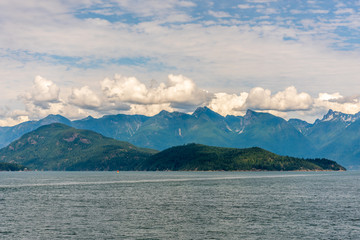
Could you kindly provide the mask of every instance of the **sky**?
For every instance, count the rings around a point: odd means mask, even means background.
[[[291,0],[225,0],[221,1],[201,0],[76,0],[0,0],[0,126],[9,126],[30,120],[36,120],[51,114],[60,114],[71,119],[80,119],[88,116],[99,117],[109,114],[141,114],[151,116],[163,110],[191,113],[198,107],[206,106],[222,115],[244,116],[247,109],[266,112],[285,118],[298,118],[311,122],[325,114],[329,109],[355,115],[360,109],[360,0]]]

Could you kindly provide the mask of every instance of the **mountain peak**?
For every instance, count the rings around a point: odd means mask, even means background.
[[[154,116],[154,117],[157,116],[155,117],[164,116],[168,116],[172,113],[170,112],[165,110],[161,110],[159,113]]]
[[[81,120],[83,121],[92,120],[95,118],[90,115],[85,118]]]
[[[46,117],[40,120],[41,125],[46,125],[52,123],[58,122],[62,123],[69,124],[71,123],[69,119],[66,118],[61,115],[57,114],[58,115],[51,114]]]
[[[329,109],[328,113],[320,120],[320,122],[335,121],[346,122],[350,123],[356,121],[360,116],[356,114],[347,114]]]
[[[338,116],[339,112],[336,112],[331,109],[329,109],[326,115],[324,115],[321,121],[329,121],[335,118],[336,116],[337,114]]]
[[[249,116],[256,114],[256,112],[250,109],[249,109],[245,112],[247,113],[244,115]]]
[[[206,107],[198,107],[194,112],[192,115],[197,118],[198,118],[203,115],[210,117],[211,119],[220,118],[224,118],[224,117],[217,113],[205,106]]]
[[[194,116],[197,116],[205,112],[210,111],[211,111],[208,107],[204,106],[205,107],[198,107],[193,113]]]

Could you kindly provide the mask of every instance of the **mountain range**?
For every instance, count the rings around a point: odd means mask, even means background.
[[[0,170],[21,170],[21,166],[25,166],[29,169],[50,170],[76,170],[80,171],[97,170],[143,170],[147,171],[164,170],[188,170],[195,171],[223,170],[227,171],[242,170],[292,171],[297,170],[330,170],[334,171],[345,170],[342,166],[333,161],[325,159],[305,159],[281,156],[256,147],[243,149],[215,147],[197,144],[190,144],[173,147],[160,152],[150,149],[139,148],[129,143],[106,137],[90,130],[76,129],[60,123],[53,123],[41,127],[24,135],[19,139],[14,141],[5,148],[0,149]]]
[[[250,110],[243,116],[228,116],[224,117],[206,107],[201,107],[191,114],[163,111],[156,115],[151,117],[140,115],[127,115],[123,114],[113,115],[108,115],[98,118],[88,117],[80,120],[72,121],[60,115],[51,115],[38,121],[28,121],[12,127],[0,127],[0,147],[4,147],[25,134],[47,124],[58,122],[79,129],[91,130],[105,136],[130,143],[142,148],[150,148],[158,150],[163,150],[175,146],[190,143],[198,143],[213,146],[239,148],[259,147],[278,154],[306,158],[326,158],[334,160],[350,169],[360,168],[360,114],[346,114],[330,110],[322,119],[316,120],[313,124],[297,119],[286,120],[268,113],[257,112]]]

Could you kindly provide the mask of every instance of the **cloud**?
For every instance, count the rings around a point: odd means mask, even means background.
[[[255,7],[253,5],[245,4],[240,4],[236,6],[241,9],[250,9]]]
[[[229,115],[243,115],[246,110],[245,106],[247,98],[249,94],[245,92],[244,92],[240,94],[241,95],[222,93],[216,93],[214,97],[210,102],[208,105],[209,108],[220,114],[224,116]]]
[[[25,101],[33,102],[35,105],[40,106],[43,108],[48,108],[50,103],[54,103],[59,102],[59,97],[60,89],[55,83],[40,76],[36,76],[32,87],[32,90],[23,97],[27,100]]]
[[[308,11],[311,13],[316,14],[328,14],[329,12],[329,10],[319,9],[313,9]]]
[[[345,14],[353,14],[355,13],[354,9],[350,8],[341,8],[337,10],[334,12],[334,13],[338,15]]]
[[[321,101],[328,101],[337,100],[343,98],[343,96],[338,93],[339,92],[331,94],[327,93],[319,93],[318,100]]]
[[[100,107],[102,103],[100,99],[87,85],[79,89],[75,88],[72,90],[72,94],[69,97],[69,102],[73,104],[82,108],[95,109]]]
[[[270,90],[259,87],[251,89],[249,93],[244,92],[239,95],[233,94],[219,93],[215,94],[215,98],[209,103],[209,107],[223,115],[236,115],[238,114],[243,115],[247,109],[262,111],[272,112],[278,115],[285,116],[288,111],[299,111],[310,110],[313,104],[313,98],[308,94],[303,92],[299,94],[294,86],[286,88],[285,90],[272,95]]]
[[[174,110],[170,105],[169,103],[166,103],[162,104],[147,104],[149,105],[131,104],[130,107],[131,107],[130,110],[126,113],[131,114],[138,114],[142,115],[151,116],[158,114],[160,111],[165,110],[171,112],[175,111]]]
[[[78,90],[73,91],[72,98],[73,102],[69,103],[60,98],[60,88],[52,81],[47,79],[40,76],[36,76],[30,91],[27,93],[19,96],[19,99],[22,100],[24,106],[24,110],[8,110],[6,116],[2,120],[2,124],[8,123],[9,124],[17,123],[21,121],[43,118],[50,114],[60,114],[70,118],[78,118],[83,117],[89,115],[89,112],[72,104],[74,103],[78,103],[81,98],[88,89],[85,87]],[[74,96],[79,97],[75,100]]]
[[[360,112],[360,98],[358,97],[350,98],[346,98],[341,95],[342,94],[336,93],[331,94],[327,93],[319,93],[318,97],[314,101],[314,108],[326,109],[331,109],[335,111],[337,111],[348,114],[354,114]]]
[[[211,10],[208,12],[209,14],[210,15],[217,18],[228,18],[232,16],[228,13],[220,11],[216,11],[216,12]]]
[[[279,12],[279,10],[274,8],[260,8],[256,10],[258,11],[256,12],[262,13],[266,15],[278,14]]]
[[[1,118],[0,121],[0,126],[13,126],[30,120],[28,116],[21,116],[17,117],[9,117]]]
[[[39,76],[36,77],[28,94],[21,95],[25,110],[12,110],[8,108],[0,108],[0,125],[11,125],[33,119],[39,119],[51,114],[60,114],[71,119],[79,119],[91,115],[97,117],[107,114],[116,114],[120,112],[128,114],[140,114],[150,116],[158,114],[161,110],[191,112],[198,106],[207,106],[222,115],[244,115],[247,109],[266,112],[285,118],[294,113],[304,116],[314,116],[330,109],[346,113],[354,114],[360,111],[360,102],[359,96],[345,97],[338,92],[332,93],[320,92],[316,98],[312,98],[308,93],[298,92],[294,85],[273,94],[269,89],[258,87],[236,94],[221,92],[210,93],[198,87],[193,80],[182,75],[173,75],[169,74],[166,82],[158,84],[154,81],[149,86],[136,78],[116,75],[112,79],[106,78],[99,82],[100,88],[95,91],[88,86],[73,88],[69,91],[60,88],[52,81]],[[61,97],[60,92],[68,93]]]
[[[279,1],[277,0],[247,0],[247,2],[254,3],[267,3]]]
[[[346,36],[338,36],[337,26],[353,27],[355,36],[359,29],[356,22],[341,16],[335,19],[330,16],[310,16],[305,28],[299,24],[303,16],[290,17],[282,14],[288,13],[291,8],[287,5],[280,5],[274,1],[246,1],[242,4],[228,2],[232,8],[222,8],[220,13],[230,15],[236,7],[244,9],[258,5],[264,6],[263,10],[275,13],[274,9],[281,9],[280,15],[270,17],[266,23],[257,20],[265,16],[250,17],[246,14],[231,14],[231,18],[206,25],[204,18],[208,12],[219,13],[204,6],[193,8],[196,4],[190,1],[112,1],[108,2],[83,0],[79,1],[55,1],[38,3],[33,0],[25,2],[3,0],[0,9],[1,31],[6,38],[1,38],[0,45],[9,51],[0,57],[0,69],[6,69],[10,74],[0,73],[8,83],[15,79],[27,83],[30,76],[40,73],[53,78],[58,84],[62,78],[70,81],[90,71],[102,77],[115,72],[121,72],[129,76],[141,74],[156,78],[170,72],[179,72],[197,79],[199,86],[231,90],[232,88],[247,89],[258,86],[276,90],[292,84],[307,91],[336,91],[340,85],[351,86],[358,80],[359,72],[357,64],[360,55],[356,53],[338,51],[333,47],[346,40]],[[353,87],[342,87],[341,91],[347,94],[354,94]],[[92,77],[86,85],[93,86],[97,83],[98,78]],[[346,73],[345,83],[339,84],[336,80]],[[284,41],[290,31],[293,41]],[[109,11],[119,15],[115,17],[108,17]],[[15,64],[8,66],[9,59],[15,60]],[[227,79],[225,84],[218,79]],[[139,63],[138,58],[147,60]],[[332,80],[334,84],[325,85]],[[129,59],[125,63],[120,59]],[[93,15],[97,9],[99,14]]]
[[[281,91],[272,96],[270,90],[258,87],[251,90],[247,99],[246,104],[248,108],[256,110],[267,110],[288,111],[309,110],[312,105],[312,99],[310,95],[304,92],[300,93],[297,92],[296,88],[292,86],[287,88],[283,91]]]
[[[119,75],[115,75],[114,79],[107,78],[101,81],[101,88],[104,95],[109,101],[116,101],[125,102],[133,104],[150,104],[177,103],[190,104],[197,105],[202,103],[207,100],[208,95],[206,91],[200,90],[192,80],[181,75],[169,75],[167,83],[161,83],[158,87],[149,88],[135,77],[126,77]]]

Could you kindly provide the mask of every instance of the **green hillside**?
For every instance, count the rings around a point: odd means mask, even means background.
[[[197,170],[201,171],[216,170],[234,171],[235,170],[243,170],[247,171],[252,170],[281,171],[310,170],[346,170],[344,168],[333,161],[325,159],[305,159],[283,156],[278,155],[256,147],[244,149],[213,147],[197,144],[189,144],[187,145],[179,146],[170,148],[154,155],[140,164],[137,169],[142,170],[171,170],[175,171],[180,170]]]
[[[20,139],[13,142],[8,146],[0,150],[0,161],[21,164],[33,169],[56,170],[131,170],[142,161],[146,159],[151,155],[158,151],[138,148],[131,144],[105,137],[97,133],[87,130],[81,130],[57,123],[40,127],[36,130],[22,136]]]

